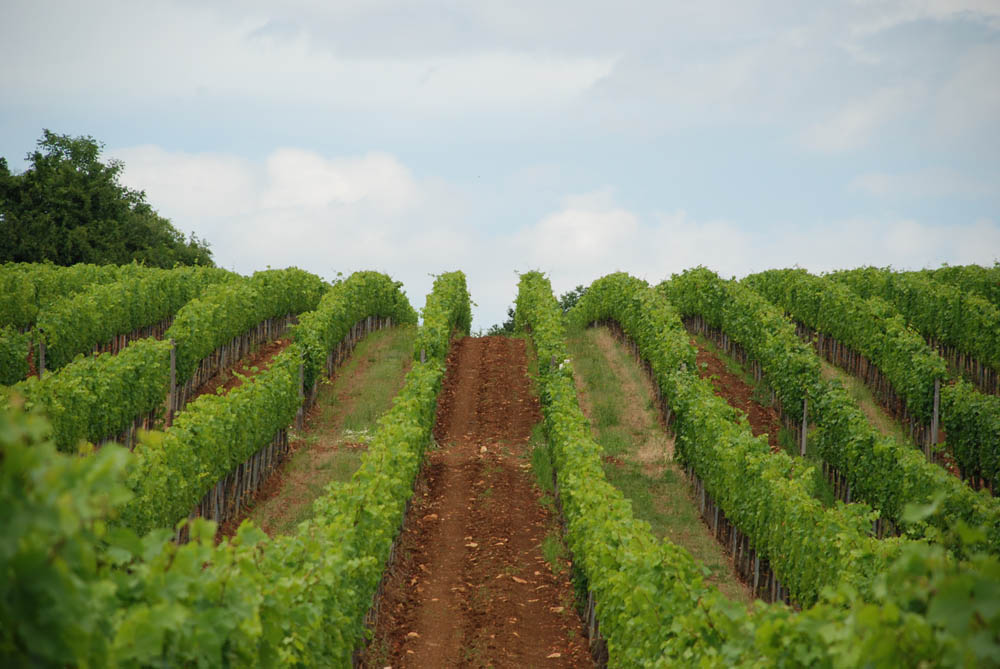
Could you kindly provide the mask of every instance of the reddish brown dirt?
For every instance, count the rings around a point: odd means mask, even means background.
[[[204,394],[216,394],[221,385],[224,394],[241,385],[245,379],[240,377],[252,378],[269,367],[274,357],[286,349],[293,341],[289,338],[275,340],[266,344],[253,353],[241,359],[239,364],[228,370],[221,371],[203,384],[189,399],[189,403]]]
[[[752,399],[753,389],[743,379],[729,371],[721,360],[700,345],[696,340],[692,339],[691,344],[697,348],[697,363],[699,374],[702,378],[710,377],[716,394],[725,399],[730,405],[746,414],[753,435],[767,434],[768,442],[773,453],[782,450],[778,441],[778,436],[781,426],[780,418],[775,408],[762,405]],[[707,363],[707,368],[703,367],[702,363]]]
[[[559,532],[556,519],[541,503],[529,462],[531,429],[541,418],[537,399],[532,395],[523,340],[491,337],[462,339],[453,346],[439,402],[434,434],[439,447],[431,451],[421,474],[380,605],[380,620],[362,666],[371,667],[592,667],[582,623],[576,613],[567,563],[557,578],[541,554],[541,545],[547,534]]]

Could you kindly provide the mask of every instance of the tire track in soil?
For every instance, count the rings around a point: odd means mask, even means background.
[[[782,450],[778,440],[781,423],[780,418],[775,408],[761,405],[753,399],[753,388],[738,376],[730,372],[722,361],[703,347],[697,340],[692,339],[691,343],[697,350],[696,359],[699,376],[703,378],[714,377],[710,379],[717,394],[728,402],[731,406],[740,410],[746,415],[753,435],[757,436],[766,433],[771,451],[778,452]],[[703,368],[701,363],[707,363],[707,367]]]
[[[387,572],[377,628],[361,664],[367,667],[593,667],[582,622],[576,613],[567,562],[557,578],[542,555],[541,544],[549,532],[558,532],[558,520],[541,504],[530,462],[532,428],[541,418],[538,401],[531,391],[524,340],[500,337],[465,338],[453,344],[439,401],[434,435],[439,447],[428,452],[393,562]]]

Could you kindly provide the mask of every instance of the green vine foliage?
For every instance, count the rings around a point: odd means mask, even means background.
[[[4,466],[0,473],[0,507],[4,514],[0,566],[7,576],[0,585],[0,658],[9,666],[66,664],[83,667],[130,666],[350,666],[352,654],[364,637],[364,618],[383,572],[433,426],[437,395],[445,367],[442,358],[414,364],[390,411],[382,417],[359,469],[347,484],[332,485],[316,503],[314,517],[300,525],[294,534],[270,540],[249,522],[241,526],[234,539],[214,545],[215,524],[194,520],[189,543],[179,546],[170,541],[171,527],[140,535],[124,527],[116,511],[130,494],[123,479],[134,481],[146,455],[131,456],[116,446],[103,447],[93,458],[77,458],[56,453],[46,437],[49,429],[43,420],[18,408],[0,413],[0,444]],[[255,381],[285,386],[284,370]],[[432,296],[427,302],[457,304],[454,293]],[[273,409],[270,391],[257,390],[267,408]],[[459,320],[466,309],[458,305],[459,313],[443,315],[448,320]],[[213,415],[219,407],[212,401],[204,413]],[[124,503],[126,517],[136,502]]]
[[[423,325],[417,336],[414,352],[415,358],[419,360],[422,350],[424,355],[443,359],[446,355],[449,340],[454,331],[467,336],[471,326],[471,303],[467,289],[465,275],[459,271],[439,275],[435,278],[434,287],[422,312]]]
[[[877,541],[868,535],[875,514],[864,504],[837,505],[826,510],[812,494],[812,470],[805,461],[782,453],[771,453],[764,438],[752,436],[744,418],[713,392],[710,382],[697,376],[693,364],[677,365],[678,353],[656,349],[677,348],[691,361],[695,355],[679,316],[660,292],[625,274],[614,274],[595,281],[570,316],[582,323],[611,319],[618,322],[650,363],[654,379],[675,415],[676,450],[680,459],[696,472],[727,517],[749,537],[756,550],[768,559],[779,580],[788,587],[794,600],[803,606],[815,602],[822,589],[848,577],[863,589],[899,549],[899,540]],[[660,307],[653,313],[646,305],[658,302]]]
[[[724,281],[713,272],[703,267],[685,271],[660,284],[658,288],[679,311],[682,317],[700,315],[711,325],[723,331],[735,341],[740,343],[749,354],[760,363],[769,384],[775,391],[785,414],[793,421],[801,422],[803,398],[812,393],[819,379],[820,362],[813,350],[797,336],[794,328],[781,312],[759,295],[735,282]]]
[[[208,394],[202,395],[177,416],[174,424],[164,432],[152,432],[141,439],[135,450],[139,462],[129,477],[129,486],[136,494],[123,511],[123,523],[142,535],[156,528],[172,527],[186,517],[216,483],[272,440],[277,432],[292,423],[300,405],[298,367],[301,355],[297,346],[291,346],[273,359],[270,368],[223,396]]]
[[[941,467],[928,462],[921,451],[879,433],[839,384],[830,382],[825,392],[817,393],[812,410],[816,425],[810,435],[810,443],[824,460],[846,475],[854,495],[870,504],[912,538],[923,538],[942,543],[954,551],[965,550],[951,531],[959,522],[984,528],[984,543],[973,548],[984,549],[1000,555],[1000,504],[985,491],[977,492]],[[905,512],[908,505],[932,505],[933,509],[915,522]]]
[[[70,266],[60,266],[49,263],[19,263],[9,262],[0,265],[0,326],[10,325],[19,330],[26,330],[35,324],[39,311],[58,300],[85,290],[95,285],[115,282],[127,278],[137,278],[154,270],[138,264],[111,265],[78,264]]]
[[[117,355],[106,353],[97,356],[83,357],[40,380],[32,377],[14,386],[17,393],[25,398],[26,406],[42,408],[52,422],[54,440],[60,450],[75,453],[82,442],[96,442],[122,434],[137,417],[152,412],[162,405],[169,389],[169,342],[152,339],[142,339],[133,342]]]
[[[27,333],[21,333],[12,326],[8,325],[0,327],[0,385],[12,385],[27,377],[30,371],[28,360],[28,354],[31,347],[31,335]]]
[[[267,319],[314,310],[327,287],[320,277],[297,268],[292,268],[260,271],[246,279],[217,284],[191,300],[180,309],[164,336],[166,340],[174,339],[176,347],[176,366],[178,383],[185,383],[197,368],[201,360],[234,338],[243,334]]]
[[[895,309],[879,297],[861,298],[846,286],[800,269],[768,270],[748,277],[743,282],[786,312],[796,320],[819,332],[827,334],[868,358],[880,369],[906,404],[908,413],[927,425],[932,421],[934,381],[947,378],[947,364],[926,343],[921,335],[909,327]]]
[[[966,381],[959,379],[953,384],[943,387],[941,391],[942,424],[948,437],[948,443],[963,473],[967,475],[978,476],[989,483],[994,493],[1000,493],[1000,396],[983,394]]]
[[[937,281],[922,273],[895,272],[889,269],[868,267],[831,273],[829,278],[842,283],[863,297],[879,296],[891,303],[902,315],[907,323],[929,340],[944,343],[972,356],[985,365],[1000,370],[1000,310],[985,298],[950,284]]]
[[[120,266],[81,264],[65,267],[42,263],[7,263],[0,266],[0,327],[0,344],[0,383],[11,385],[26,378],[29,372],[27,357],[29,348],[43,340],[48,342],[46,366],[50,372],[66,364],[78,353],[87,353],[116,335],[158,322],[170,315],[183,303],[185,295],[192,296],[207,284],[237,275],[217,269],[183,270],[174,275],[169,271],[133,264]],[[167,295],[138,298],[142,290],[167,290]],[[41,327],[51,329],[47,336],[35,328],[38,317],[42,322]],[[106,315],[99,311],[107,307]]]
[[[55,442],[61,450],[75,452],[83,441],[95,443],[121,435],[136,418],[157,411],[164,402],[169,391],[170,337],[177,336],[177,358],[186,362],[209,353],[215,348],[205,349],[216,342],[228,342],[234,335],[234,328],[243,327],[245,331],[265,318],[314,304],[326,288],[320,278],[296,268],[258,273],[244,282],[234,281],[208,289],[213,296],[253,298],[252,308],[240,300],[216,301],[194,300],[179,311],[176,321],[163,340],[141,339],[132,342],[117,354],[104,353],[96,356],[81,356],[56,372],[44,375],[43,379],[31,378],[17,384],[16,389],[29,407],[42,406],[53,424]],[[208,302],[213,308],[199,311]],[[179,372],[177,381],[183,384],[184,378]]]
[[[87,459],[58,454],[48,436],[51,428],[42,416],[13,407],[0,410],[0,568],[5,575],[0,581],[0,658],[6,666],[110,666],[110,639],[113,633],[116,590],[105,556],[103,544],[107,537],[107,517],[129,494],[122,481],[128,455],[122,448],[108,448]]]
[[[988,527],[990,549],[1000,554],[1000,504],[986,493],[974,493],[962,481],[929,462],[915,449],[879,434],[839,386],[829,384],[813,394],[815,429],[811,438],[823,458],[847,476],[855,493],[880,510],[884,517],[920,536],[929,524],[944,532],[960,518],[971,525]],[[798,270],[771,270],[745,278],[743,282],[788,312],[793,318],[844,343],[874,361],[905,400],[910,413],[930,423],[934,381],[946,377],[947,364],[909,327],[889,304],[877,297],[863,299],[841,284]],[[951,449],[962,471],[996,482],[1000,472],[1000,442],[997,438],[1000,421],[1000,398],[978,394],[970,385],[962,381],[941,387],[941,418]],[[942,503],[926,523],[909,526],[902,516],[906,503],[925,504],[938,495],[944,495]]]
[[[360,271],[337,283],[323,295],[315,309],[299,316],[299,325],[293,328],[293,336],[304,352],[305,387],[311,388],[316,380],[322,375],[327,355],[348,333],[353,325],[367,316],[391,317],[396,324],[416,324],[417,316],[402,290],[402,284],[381,273],[370,271]]]
[[[975,265],[943,266],[934,270],[922,270],[918,273],[928,276],[934,281],[950,285],[966,293],[977,294],[985,298],[1000,310],[1000,262],[995,262],[992,267],[986,267]]]
[[[75,356],[91,352],[95,346],[108,342],[115,336],[158,323],[171,316],[210,285],[233,279],[236,275],[222,269],[198,267],[184,267],[171,270],[150,270],[138,277],[126,278],[113,283],[101,284],[54,302],[39,314],[36,328],[43,334],[46,344],[46,369],[55,370],[69,363]]]
[[[575,560],[596,600],[601,632],[608,642],[610,667],[683,666],[887,667],[932,665],[955,667],[996,666],[1000,641],[1000,566],[995,557],[977,554],[967,563],[957,563],[943,548],[915,542],[898,542],[898,558],[879,567],[860,550],[841,566],[851,570],[837,587],[823,590],[819,603],[802,612],[758,602],[750,612],[704,584],[705,570],[685,551],[667,541],[656,541],[647,524],[634,518],[628,501],[604,478],[600,448],[594,441],[576,400],[571,363],[567,361],[558,308],[547,278],[535,272],[522,275],[517,300],[518,326],[530,332],[536,351],[563,361],[558,365],[540,365],[539,384],[548,441],[556,467],[558,487],[567,526],[567,539]],[[695,403],[708,391],[688,369],[693,367],[693,353],[670,305],[642,282],[618,273],[596,281],[570,317],[586,322],[614,316],[627,320],[617,309],[630,310],[642,326],[632,336],[650,343],[661,336],[673,344],[651,354],[674,363],[672,386],[694,386],[688,392],[696,401],[687,410],[709,414],[722,409]],[[827,544],[842,548],[853,541],[848,535],[827,536]],[[672,324],[653,318],[640,304],[650,305]],[[785,479],[788,492],[799,498],[794,480]],[[736,431],[707,437],[741,438]],[[793,524],[781,528],[798,535],[802,530]],[[805,524],[815,521],[806,512],[798,520]],[[742,477],[751,477],[740,465],[735,465]],[[857,585],[869,579],[869,587],[858,589]],[[719,420],[731,424],[728,415]]]
[[[203,394],[178,415],[174,425],[163,433],[150,433],[135,448],[139,463],[128,480],[136,496],[123,513],[124,523],[141,534],[156,528],[171,527],[188,513],[218,481],[272,440],[277,432],[291,424],[300,406],[299,366],[310,360],[324,362],[329,348],[311,357],[308,342],[324,341],[330,332],[347,332],[352,325],[367,316],[394,315],[386,310],[394,307],[403,321],[413,312],[396,283],[386,276],[372,272],[358,272],[329,291],[319,309],[306,313],[293,333],[294,343],[273,359],[269,368],[224,396]],[[278,287],[301,280],[301,270],[282,270],[283,274],[268,273],[265,279]],[[299,289],[299,299],[320,300],[314,291]],[[336,310],[332,306],[346,303],[350,310]],[[250,282],[262,280],[256,275]],[[329,343],[331,349],[339,339]]]

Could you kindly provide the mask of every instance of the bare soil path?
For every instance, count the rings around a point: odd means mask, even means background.
[[[774,407],[762,405],[753,398],[754,390],[745,380],[730,371],[722,360],[693,338],[690,343],[697,348],[697,363],[699,374],[702,378],[710,378],[717,395],[725,399],[730,405],[746,414],[753,435],[757,436],[766,433],[772,452],[778,452],[782,450],[778,439],[781,428],[781,422],[777,411]]]
[[[369,667],[592,667],[582,623],[576,613],[568,568],[563,564],[558,577],[543,556],[541,545],[558,526],[553,513],[542,504],[530,465],[532,427],[541,419],[537,398],[532,393],[524,340],[500,337],[466,338],[453,344],[438,406],[435,438],[438,445],[429,454],[419,480],[394,561],[388,572],[378,625],[363,664]]]

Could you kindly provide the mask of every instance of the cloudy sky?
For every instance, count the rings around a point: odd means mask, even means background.
[[[543,269],[560,293],[612,271],[625,270],[654,282],[698,263],[736,276],[770,267],[799,265],[816,271],[865,264],[917,267],[1000,260],[1000,2],[993,0],[594,2],[587,0],[481,2],[372,0],[106,1],[5,0],[0,25],[0,153],[18,170],[44,128],[63,134],[92,135],[125,164],[124,183],[146,191],[149,202],[180,229],[208,240],[218,264],[242,272],[295,265],[329,278],[358,269],[378,269],[404,281],[411,301],[420,308],[435,273],[464,269],[476,304],[475,329],[501,321],[514,296],[518,270]]]

